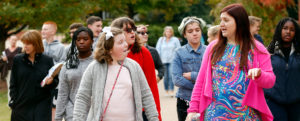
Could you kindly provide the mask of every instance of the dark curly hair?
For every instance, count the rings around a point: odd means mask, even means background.
[[[295,35],[292,41],[292,42],[294,45],[296,51],[294,52],[300,53],[300,30],[299,26],[296,21],[292,18],[288,17],[281,19],[277,25],[275,31],[274,36],[273,34],[273,38],[269,45],[267,49],[268,49],[269,53],[274,54],[275,47],[277,46],[276,44],[276,42],[281,50],[284,40],[283,42],[281,34],[284,24],[289,21],[292,22],[295,28]]]
[[[71,46],[67,54],[66,64],[66,68],[68,69],[73,68],[77,68],[80,62],[78,56],[78,52],[76,44],[77,36],[78,36],[80,32],[87,32],[92,41],[93,41],[93,33],[89,28],[83,27],[78,28],[76,31],[75,31],[72,39]],[[92,52],[92,49],[91,50]]]

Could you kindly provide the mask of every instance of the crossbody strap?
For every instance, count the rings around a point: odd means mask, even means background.
[[[112,89],[112,90],[109,96],[107,103],[103,112],[100,118],[100,121],[103,121],[104,116],[107,110],[110,100],[114,90],[115,86],[117,82],[117,80],[119,76],[121,70],[123,66],[124,61],[122,61],[121,66],[119,69],[118,73],[113,86]]]

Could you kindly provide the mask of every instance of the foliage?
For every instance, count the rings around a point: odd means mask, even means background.
[[[218,24],[220,20],[219,19],[221,9],[230,4],[235,3],[240,3],[244,6],[248,13],[248,15],[256,16],[262,18],[263,22],[260,28],[261,28],[260,32],[259,32],[262,36],[264,40],[264,44],[267,46],[270,42],[272,39],[272,38],[277,22],[284,17],[288,16],[286,9],[277,9],[276,6],[260,4],[253,0],[209,0],[208,3],[213,8],[215,8],[211,11],[211,15],[215,16],[216,20],[215,19],[215,24]]]
[[[59,32],[63,30],[71,23],[79,20],[84,19],[87,14],[95,10],[100,9],[96,5],[92,0],[81,1],[67,0],[42,0],[44,1],[36,0],[27,1],[25,0],[18,1],[10,0],[2,0],[0,3],[0,40],[1,44],[0,47],[0,51],[3,50],[4,46],[3,42],[7,39],[6,38],[12,34],[16,34],[28,26],[32,29],[40,29],[43,22],[50,20],[56,22],[59,26],[58,25]]]

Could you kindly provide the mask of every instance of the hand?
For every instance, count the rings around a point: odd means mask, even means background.
[[[49,85],[53,82],[53,77],[48,77],[46,80],[46,84]]]
[[[261,69],[259,68],[252,68],[254,69],[250,69],[248,72],[247,78],[252,78],[250,79],[255,80],[255,78],[257,78],[261,76]]]
[[[3,56],[2,59],[3,61],[7,61],[7,57],[5,56]]]
[[[161,79],[157,76],[156,77],[157,83],[159,83]]]
[[[192,118],[198,113],[188,113],[188,114],[185,121],[192,121]]]
[[[191,72],[186,72],[188,73],[183,73],[183,77],[187,79],[187,80],[191,80]]]

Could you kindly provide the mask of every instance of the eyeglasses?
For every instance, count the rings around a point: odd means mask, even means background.
[[[136,28],[125,28],[124,32],[125,30],[128,34],[129,33],[136,31]]]
[[[149,35],[149,32],[135,32],[138,34],[145,35]]]

